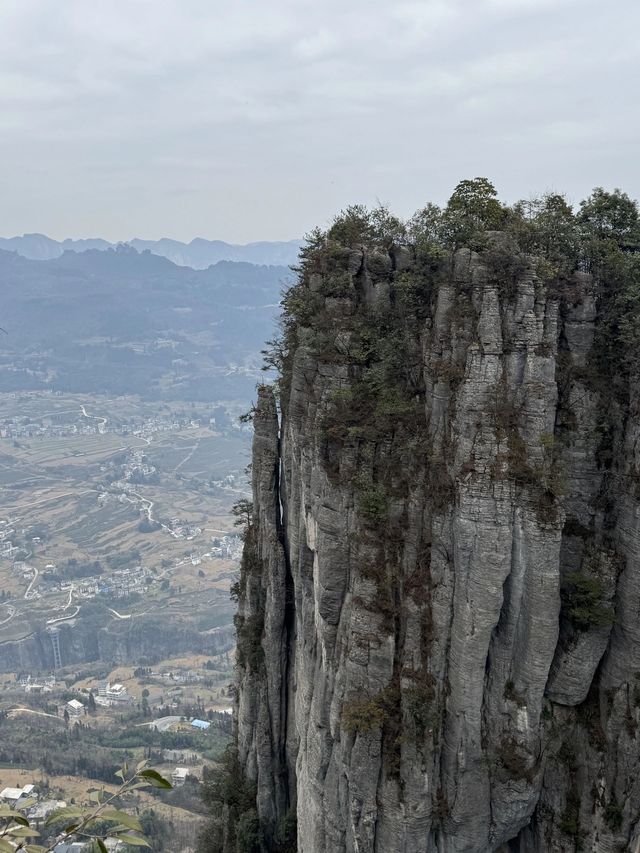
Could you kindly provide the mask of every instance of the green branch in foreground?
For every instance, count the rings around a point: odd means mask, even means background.
[[[31,841],[41,834],[31,826],[25,813],[36,801],[28,800],[18,810],[6,806],[0,806],[0,853],[14,853],[19,850],[28,853],[52,853],[57,845],[74,837],[90,843],[90,853],[108,853],[104,839],[113,838],[131,846],[151,848],[143,833],[142,826],[136,817],[113,807],[114,802],[123,796],[136,790],[152,787],[163,789],[172,789],[172,784],[143,760],[131,774],[126,764],[116,775],[122,782],[113,795],[107,796],[102,791],[94,792],[89,796],[96,804],[92,807],[70,806],[55,810],[45,822],[45,827],[65,821],[66,826],[48,848]],[[98,822],[112,824],[107,830],[98,833],[90,831]]]

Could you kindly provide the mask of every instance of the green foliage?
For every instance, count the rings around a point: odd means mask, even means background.
[[[235,618],[237,637],[237,658],[238,664],[241,669],[247,668],[254,672],[258,672],[261,668],[264,661],[264,652],[261,643],[264,626],[264,618],[262,614],[254,614],[247,617],[243,617],[237,614]]]
[[[254,416],[255,412],[255,408],[252,408],[245,412],[241,413],[238,417],[238,421],[242,424],[252,423]],[[270,369],[271,365],[267,359],[271,360],[271,356],[268,353],[268,351],[262,351],[262,353],[265,357],[265,363],[266,365],[264,369]]]
[[[251,526],[253,514],[253,502],[247,499],[241,499],[232,506],[231,510],[232,514],[235,518],[234,525],[238,527],[242,527],[245,534]]]
[[[117,569],[140,563],[141,555],[139,549],[133,549],[129,551],[123,551],[112,554],[107,557],[107,563],[111,569]]]
[[[365,697],[354,697],[345,701],[342,708],[341,722],[344,730],[351,733],[366,734],[380,730],[385,720],[385,712],[380,697],[373,698]]]
[[[376,245],[382,248],[387,248],[405,240],[406,228],[402,222],[390,213],[387,208],[381,205],[371,210],[362,205],[354,205],[349,207],[336,217],[327,234],[327,239],[342,246],[351,247],[357,247],[363,244],[368,245]]]
[[[428,203],[425,207],[417,211],[409,221],[407,227],[407,234],[410,241],[416,248],[417,258],[419,259],[429,256],[432,251],[440,242],[442,222],[442,209],[432,203]]]
[[[153,849],[161,849],[165,842],[173,837],[173,828],[170,822],[153,809],[146,809],[140,816],[140,823],[142,826],[144,836],[150,841]]]
[[[341,298],[348,297],[353,294],[353,286],[351,277],[346,270],[339,270],[323,276],[321,291],[322,295],[326,297]]]
[[[349,247],[364,243],[368,243],[373,239],[374,233],[367,208],[362,205],[351,205],[335,218],[327,233],[328,240],[333,241],[341,245]]]
[[[385,487],[380,483],[367,482],[360,478],[356,485],[359,512],[367,524],[374,526],[384,519],[387,511],[388,503],[388,497]]]
[[[504,769],[512,778],[523,779],[531,782],[534,775],[534,768],[530,767],[529,756],[521,746],[511,737],[504,737],[500,742],[497,752],[500,763]]]
[[[260,842],[261,838],[260,823],[256,809],[250,809],[239,816],[236,826],[236,843],[235,847],[236,853],[260,853],[261,847]]]
[[[617,189],[610,193],[598,186],[587,199],[581,202],[577,220],[586,234],[595,235],[598,239],[612,240],[622,249],[637,249],[640,236],[640,224],[637,205],[627,194]]]
[[[198,849],[204,853],[227,853],[231,851],[242,853],[251,853],[259,849],[261,833],[255,805],[256,785],[246,777],[237,750],[230,746],[223,755],[219,766],[204,769],[202,795],[212,817],[200,836]]]
[[[543,453],[543,460],[539,462],[532,462],[532,450],[525,441],[520,432],[521,413],[520,407],[516,405],[505,381],[495,383],[489,391],[487,402],[487,413],[493,422],[496,432],[496,436],[502,447],[494,458],[491,469],[494,479],[511,478],[519,487],[527,489],[533,499],[537,515],[541,523],[555,522],[557,518],[558,499],[564,495],[566,487],[563,467],[557,457],[558,448],[554,436],[546,433],[541,436],[540,443]]]
[[[593,274],[599,286],[598,320],[593,354],[589,365],[593,381],[607,398],[625,404],[628,399],[628,378],[640,370],[640,226],[637,204],[617,189],[610,193],[597,187],[588,199],[582,202],[576,219],[581,231],[582,266]]]
[[[108,795],[103,791],[93,791],[90,796],[94,805],[87,807],[73,805],[57,809],[48,816],[44,827],[56,827],[56,839],[47,847],[31,842],[32,838],[40,838],[41,833],[32,828],[25,813],[34,802],[29,800],[16,809],[0,805],[0,850],[12,851],[19,848],[28,853],[51,853],[61,841],[81,840],[90,844],[92,850],[103,851],[107,849],[104,843],[105,838],[116,839],[129,846],[151,848],[150,843],[144,835],[144,826],[138,818],[114,805],[134,791],[151,786],[171,790],[171,784],[143,760],[133,771],[126,764],[115,774],[122,782],[114,793]]]
[[[474,179],[467,179],[458,183],[445,209],[443,216],[443,230],[449,242],[455,246],[475,244],[483,231],[500,229],[505,220],[505,210],[498,200],[495,188],[488,179],[479,177]]]
[[[606,602],[605,591],[602,581],[594,577],[590,577],[579,572],[572,572],[566,578],[561,590],[563,609],[572,625],[579,631],[586,631],[592,628],[598,628],[610,626],[614,618],[612,609]]]
[[[498,292],[508,299],[513,298],[517,290],[517,284],[526,270],[527,264],[525,257],[516,251],[515,247],[511,244],[500,242],[494,242],[486,248],[483,258],[487,266],[488,281],[496,286]]]
[[[580,230],[570,205],[562,195],[550,193],[538,198],[517,202],[509,212],[506,226],[507,230],[516,240],[520,250],[538,258],[537,273],[544,280],[551,281],[559,275],[569,274],[574,269],[580,253]]]

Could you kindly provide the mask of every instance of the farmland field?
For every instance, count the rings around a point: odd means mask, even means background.
[[[248,492],[244,471],[249,459],[249,436],[233,426],[233,418],[225,416],[223,429],[217,428],[208,406],[158,404],[157,409],[132,397],[108,399],[38,393],[0,395],[0,588],[0,645],[30,636],[53,620],[74,622],[91,609],[88,603],[101,587],[112,588],[116,571],[132,573],[136,592],[128,603],[128,586],[122,589],[125,597],[114,612],[163,614],[162,619],[191,620],[195,630],[205,631],[229,624],[233,612],[226,593],[237,566],[237,546],[233,555],[213,543],[226,535],[232,543],[237,539],[230,510],[233,503]]]

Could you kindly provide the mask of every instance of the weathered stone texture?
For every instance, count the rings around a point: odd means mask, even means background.
[[[391,469],[389,517],[399,522],[391,580],[375,580],[381,550],[358,508],[357,476],[368,463],[357,440],[328,451],[322,440],[322,419],[337,391],[348,388],[354,377],[347,358],[325,360],[314,346],[312,331],[300,327],[290,373],[283,381],[280,413],[270,390],[262,389],[255,424],[253,475],[255,518],[247,551],[260,565],[247,578],[239,615],[264,614],[261,668],[239,671],[238,747],[249,776],[257,780],[259,816],[270,830],[297,803],[299,850],[308,853],[480,853],[484,851],[567,851],[628,849],[640,810],[640,758],[636,733],[640,709],[640,508],[627,474],[640,468],[638,419],[620,419],[621,462],[604,467],[598,457],[603,403],[587,376],[597,317],[594,284],[585,273],[555,288],[538,278],[535,261],[524,259],[511,289],[497,286],[484,256],[460,249],[414,342],[421,362],[424,449]],[[325,317],[334,318],[337,336],[342,315],[366,305],[384,306],[392,296],[394,271],[410,271],[415,261],[405,247],[386,257],[353,250],[345,261],[354,295],[326,300]],[[616,621],[576,631],[561,603],[565,580],[592,567]],[[384,712],[368,728],[345,723],[356,702],[372,702]],[[307,284],[311,293],[322,291],[322,276],[314,272]],[[385,543],[387,564],[393,544]]]

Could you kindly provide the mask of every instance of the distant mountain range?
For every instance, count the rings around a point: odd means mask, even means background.
[[[155,241],[135,238],[125,243],[140,252],[147,250],[154,254],[167,258],[177,265],[190,267],[194,269],[204,269],[221,261],[234,261],[262,265],[290,266],[296,262],[302,241],[296,240],[275,242],[261,241],[242,245],[230,244],[223,241],[197,238],[188,243],[165,238]],[[65,251],[80,253],[89,250],[106,250],[118,245],[99,238],[57,241],[41,234],[34,233],[8,238],[0,238],[0,250],[17,252],[21,256],[34,260],[51,260],[61,257]]]
[[[200,270],[179,266],[162,257],[122,244],[105,250],[65,251],[60,257],[38,261],[0,250],[0,365],[0,392],[38,389],[109,394],[138,394],[148,399],[215,400],[250,400],[257,381],[262,377],[260,348],[274,334],[282,290],[293,275],[287,267],[224,261]]]

